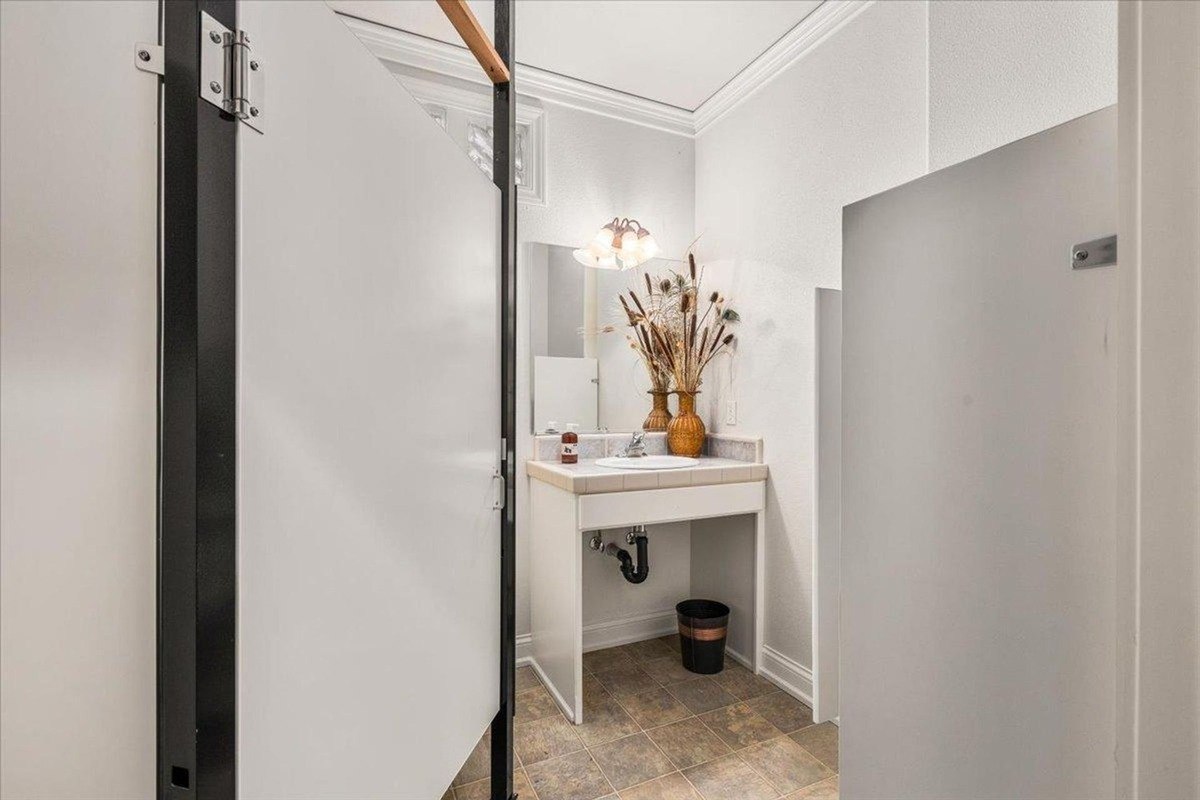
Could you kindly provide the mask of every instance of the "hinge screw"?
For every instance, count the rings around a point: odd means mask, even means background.
[[[142,49],[138,51],[138,57],[141,61],[146,62],[150,61],[151,57],[150,53],[146,49]]]
[[[215,93],[220,93],[222,89],[221,85],[215,81],[211,81],[210,84],[210,89]]]
[[[1087,259],[1089,255],[1088,251],[1084,250],[1079,250],[1074,253],[1074,257],[1076,261],[1082,261]]]
[[[212,42],[216,44],[221,44],[221,35],[216,31],[210,31],[209,37]]]
[[[252,106],[250,109],[250,115],[253,117],[257,117],[260,112],[258,108]]]
[[[259,63],[255,60],[250,61],[250,69],[253,71],[257,71],[259,68]]]

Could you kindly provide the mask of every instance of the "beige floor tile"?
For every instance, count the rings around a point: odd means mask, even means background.
[[[809,727],[791,734],[791,738],[834,771],[838,771],[838,727],[830,721],[823,723]]]
[[[518,692],[538,687],[541,683],[532,667],[528,666],[517,667],[515,675],[515,691]]]
[[[712,676],[714,681],[732,695],[741,700],[746,700],[777,691],[778,687],[763,677],[754,674],[739,664],[733,663],[727,658],[722,672]]]
[[[696,788],[706,800],[772,800],[778,796],[772,786],[768,783],[735,754],[731,754],[684,771],[684,775]]]
[[[788,737],[782,736],[740,751],[738,755],[780,792],[790,792],[812,785],[833,775],[833,771],[826,766]]]
[[[669,647],[674,653],[680,653],[681,647],[678,634],[671,634],[659,638],[659,640]]]
[[[613,787],[618,790],[635,785],[674,771],[675,767],[671,762],[642,732],[590,749],[591,755]]]
[[[785,800],[839,800],[839,776],[834,776],[811,786],[799,790],[786,796]]]
[[[490,800],[490,779],[485,779],[455,788],[456,800]],[[534,793],[529,782],[527,775],[523,769],[515,769],[513,776],[513,787],[514,793],[518,794],[521,800],[534,800]]]
[[[641,669],[659,684],[666,686],[695,679],[699,676],[683,667],[679,654],[675,653],[668,656],[656,658],[638,663]]]
[[[644,729],[659,727],[691,716],[691,712],[664,688],[656,688],[645,692],[621,697],[620,702],[632,718]]]
[[[448,787],[440,800],[456,800],[454,791],[452,787]]]
[[[625,645],[623,649],[632,657],[636,660],[643,661],[668,656],[672,653],[671,649],[664,643],[656,639],[650,639]]]
[[[615,647],[583,653],[583,666],[585,671],[594,672],[600,672],[631,663],[633,659],[622,647]]]
[[[699,714],[737,702],[736,698],[726,692],[717,684],[709,678],[703,677],[669,686],[668,691],[694,713]]]
[[[605,689],[614,696],[619,698],[626,695],[640,693],[659,685],[632,661],[628,662],[609,669],[593,673]]]
[[[560,715],[535,721],[516,723],[514,727],[515,748],[523,764],[527,767],[542,761],[568,754],[581,749],[583,745],[574,730],[574,726]]]
[[[640,732],[640,727],[636,722],[615,699],[601,689],[595,694],[591,696],[584,694],[583,725],[575,726],[575,730],[585,745],[590,747]]]
[[[539,686],[516,693],[515,720],[523,722],[528,721],[534,721],[559,714],[558,706],[547,690],[539,685]]]
[[[789,733],[810,726],[813,722],[811,709],[785,692],[779,691],[773,693],[753,698],[746,703],[757,713],[785,733]]]
[[[582,680],[582,691],[585,701],[591,696],[603,695],[607,696],[608,694],[598,679],[592,673],[584,672]]]
[[[774,738],[783,734],[777,728],[755,713],[743,702],[709,712],[700,716],[701,721],[719,737],[735,750]]]
[[[647,735],[672,761],[680,769],[685,769],[721,756],[730,752],[730,747],[710,730],[695,716],[678,722],[648,731]]]
[[[703,800],[690,783],[681,773],[675,772],[648,782],[620,791],[620,800]]]
[[[539,800],[594,800],[611,795],[614,791],[586,750],[582,750],[573,754],[539,763],[526,768],[530,782]]]
[[[486,731],[470,754],[451,784],[455,787],[466,784],[490,776],[490,731]]]

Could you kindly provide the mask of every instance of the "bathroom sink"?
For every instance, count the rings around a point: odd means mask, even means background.
[[[700,463],[698,459],[686,457],[663,455],[652,455],[639,457],[613,457],[603,458],[596,461],[597,466],[610,468],[644,470],[661,470],[694,467]]]

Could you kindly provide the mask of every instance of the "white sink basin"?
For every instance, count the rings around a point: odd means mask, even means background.
[[[622,469],[645,470],[666,470],[699,466],[699,460],[694,458],[665,455],[646,456],[629,458],[625,457],[610,457],[597,460],[596,465],[602,467]]]

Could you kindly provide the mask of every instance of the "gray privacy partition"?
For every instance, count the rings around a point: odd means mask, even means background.
[[[843,483],[841,681],[841,791],[844,798],[1111,798],[1114,791],[1114,556],[1117,266],[1073,271],[1071,246],[1116,232],[1116,112],[1110,107],[845,208],[844,215],[843,340]]]
[[[499,462],[499,192],[323,3],[241,2],[238,19],[267,65],[267,133],[239,129],[241,239],[239,269],[238,781],[240,798],[440,798],[498,709],[500,524],[493,473]]]
[[[814,576],[813,589],[813,718],[817,723],[838,718],[840,635],[841,475],[842,397],[841,374],[842,346],[842,292],[836,289],[816,288],[816,317],[816,466],[814,491],[816,528],[813,551]]]

